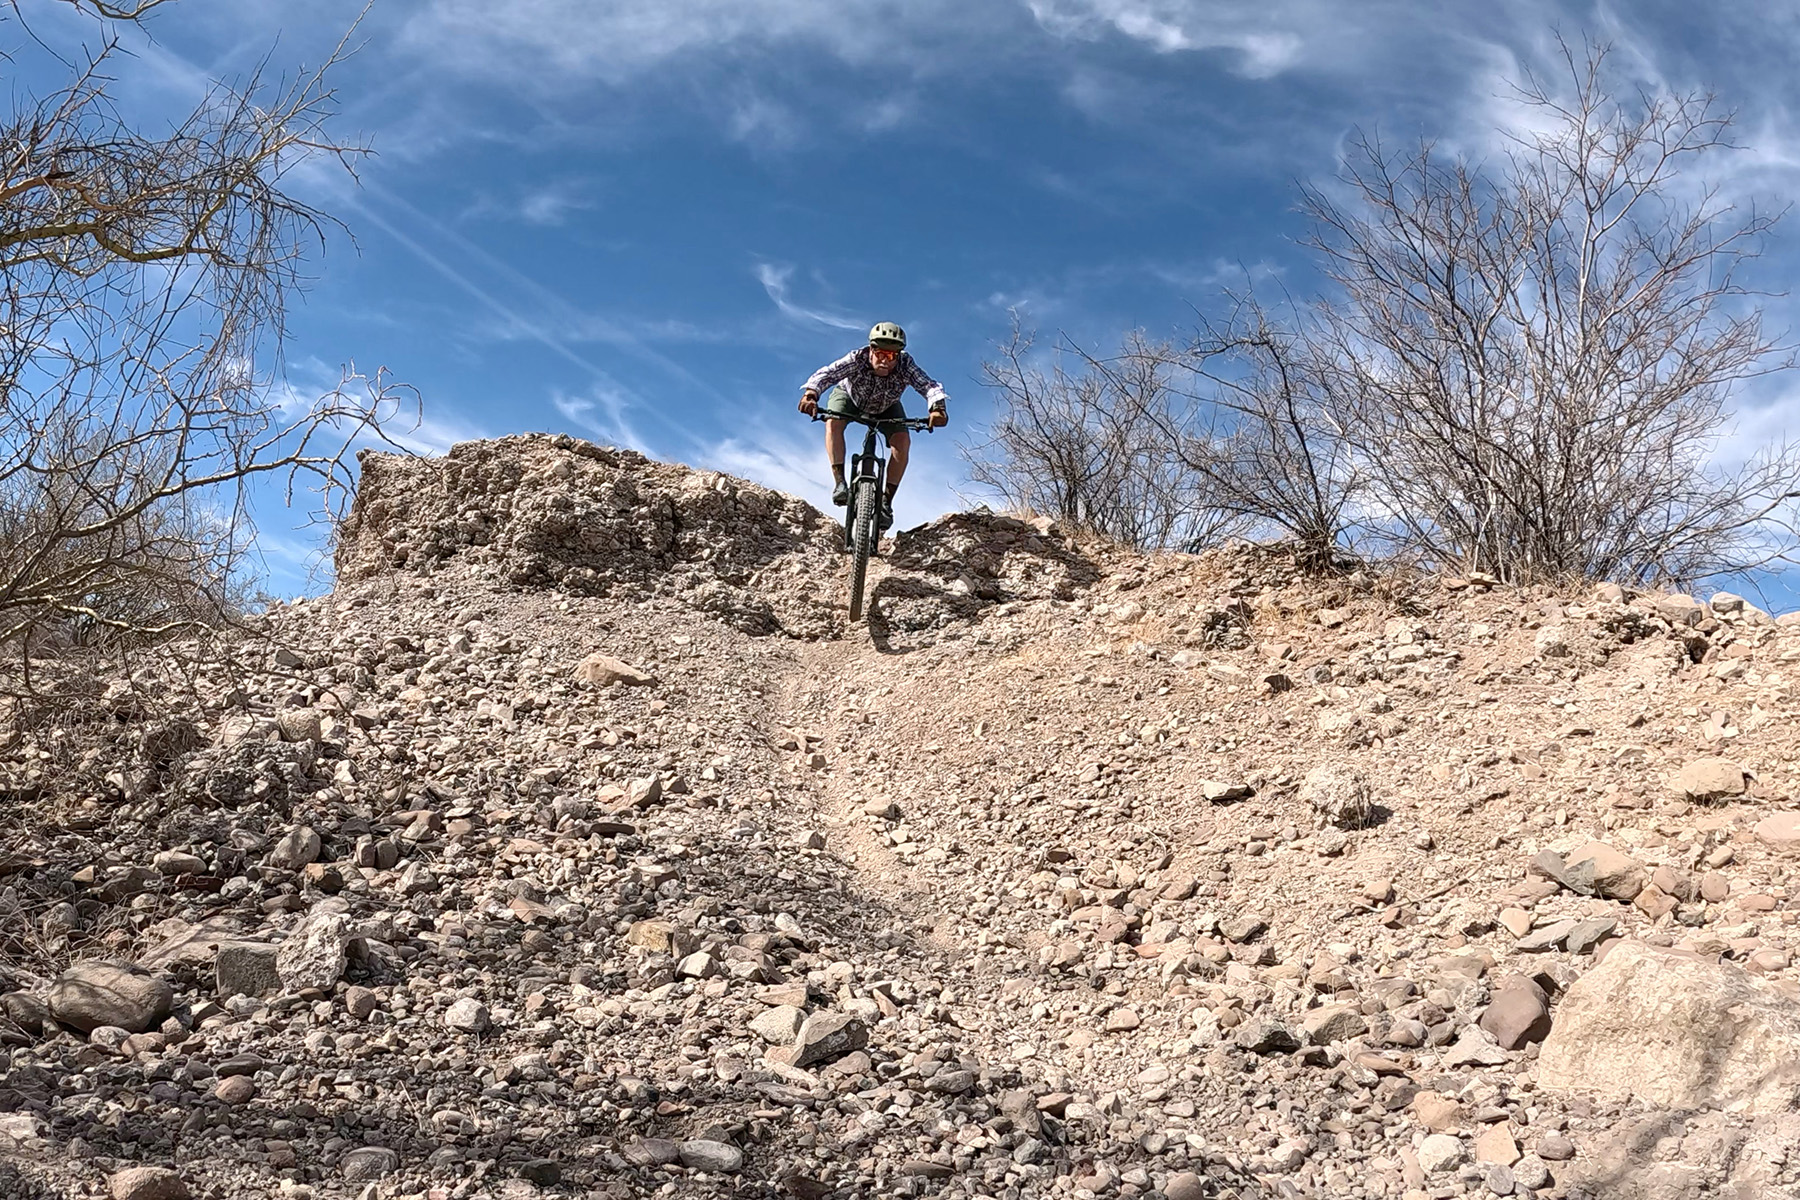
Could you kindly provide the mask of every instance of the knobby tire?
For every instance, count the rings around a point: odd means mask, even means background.
[[[854,509],[852,546],[853,558],[851,570],[849,610],[850,619],[854,622],[862,619],[867,568],[877,537],[876,523],[879,511],[876,482],[872,479],[858,480],[853,498]]]

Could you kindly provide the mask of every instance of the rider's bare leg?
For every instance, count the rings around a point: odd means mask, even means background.
[[[910,447],[910,431],[902,428],[888,433],[889,459],[886,474],[888,496],[892,496],[900,483],[906,469]]]
[[[844,467],[846,455],[845,421],[828,419],[825,422],[825,440],[828,457],[835,481],[840,482],[844,481]]]

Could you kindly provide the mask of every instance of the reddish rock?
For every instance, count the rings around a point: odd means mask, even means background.
[[[1503,983],[1479,1021],[1480,1027],[1492,1035],[1501,1047],[1508,1050],[1516,1050],[1529,1043],[1542,1041],[1551,1029],[1550,1009],[1547,995],[1537,983],[1527,977],[1514,975]]]

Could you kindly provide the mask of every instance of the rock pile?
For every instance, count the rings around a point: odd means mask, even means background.
[[[0,799],[15,837],[0,846],[0,1190],[10,1195],[474,1197],[585,1196],[1395,1197],[1793,1196],[1800,1186],[1794,902],[1796,634],[1738,599],[1507,591],[1482,580],[1308,579],[1277,549],[1145,558],[1066,536],[1048,523],[967,514],[899,535],[877,578],[871,625],[840,638],[832,526],[797,500],[565,438],[461,446],[440,463],[373,458],[332,596],[275,609],[254,671],[141,672],[99,688],[93,721],[0,728]]]

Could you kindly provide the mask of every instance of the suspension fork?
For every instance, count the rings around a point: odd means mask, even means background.
[[[856,516],[857,481],[866,478],[873,478],[876,482],[876,490],[878,501],[884,490],[885,460],[877,452],[877,440],[878,432],[875,426],[870,425],[866,427],[861,453],[852,455],[850,472],[848,478],[851,493],[849,505],[846,510],[844,526],[846,548],[851,547]]]

